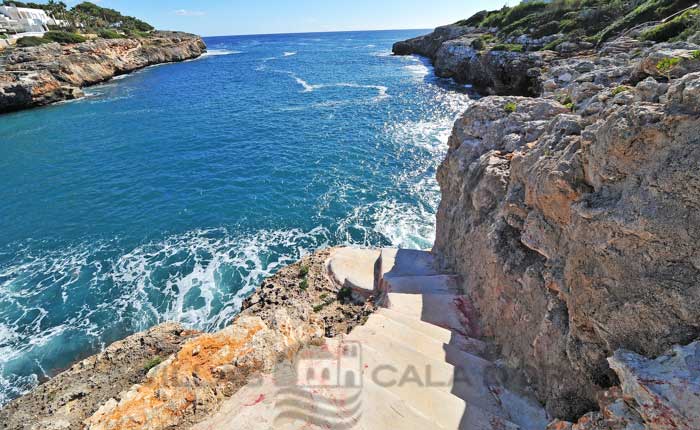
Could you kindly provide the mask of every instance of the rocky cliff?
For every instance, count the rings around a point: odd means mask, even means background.
[[[81,88],[106,81],[118,75],[125,74],[151,65],[182,61],[199,57],[207,50],[202,38],[190,34],[174,32],[156,32],[147,38],[137,39],[99,39],[78,44],[63,45],[56,43],[27,48],[17,48],[5,53],[4,65],[0,65],[0,113],[14,111],[82,97]]]
[[[477,28],[452,25],[437,28],[433,33],[405,41],[397,42],[393,48],[393,52],[398,55],[418,54],[433,59],[436,76],[452,78],[459,82],[471,85],[480,93],[489,95],[493,94],[527,96],[535,95],[539,92],[537,77],[539,71],[553,55],[551,51],[531,52],[516,52],[504,50],[485,50],[482,41],[487,32]]]
[[[697,170],[700,151],[700,46],[685,42],[655,44],[625,37],[612,40],[593,51],[590,45],[579,46],[572,52],[483,52],[473,45],[482,30],[462,31],[440,29],[431,35],[397,44],[394,52],[430,55],[439,74],[480,84],[476,87],[492,94],[523,94],[526,86],[535,97],[488,96],[475,102],[456,122],[449,144],[449,152],[438,173],[443,198],[438,212],[435,251],[446,266],[464,276],[464,287],[478,309],[486,335],[496,339],[510,367],[524,370],[552,415],[572,419],[597,408],[603,392],[620,382],[621,366],[607,362],[620,348],[650,359],[663,354],[675,345],[686,345],[700,338],[700,227],[700,177]],[[645,417],[646,428],[691,428],[699,422],[683,418],[661,426],[652,413]],[[628,428],[599,416],[596,426],[574,428]],[[698,403],[697,392],[687,400]],[[631,384],[624,380],[628,399]],[[644,405],[635,404],[636,410],[644,411]]]

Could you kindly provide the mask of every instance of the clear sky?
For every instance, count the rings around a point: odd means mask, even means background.
[[[169,29],[193,32],[204,36],[225,35],[336,31],[390,29],[416,29],[431,28],[465,18],[480,10],[497,9],[508,3],[517,4],[518,0],[353,0],[347,1],[329,0],[98,0],[93,2],[145,20],[160,29]],[[67,4],[72,5],[79,1],[71,0]]]

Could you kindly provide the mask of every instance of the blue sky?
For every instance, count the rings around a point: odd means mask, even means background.
[[[355,0],[349,1],[327,0],[155,0],[102,0],[95,3],[144,19],[160,29],[173,29],[193,32],[204,36],[328,31],[431,28],[467,17],[479,10],[501,8],[508,0],[485,0],[479,1],[457,0]],[[510,0],[511,6],[519,1]],[[78,3],[74,0],[68,4]]]

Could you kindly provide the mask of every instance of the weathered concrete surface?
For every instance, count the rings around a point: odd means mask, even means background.
[[[379,250],[372,249],[350,248],[340,248],[332,250],[327,262],[327,270],[330,277],[340,288],[349,288],[358,296],[367,298],[375,294],[375,266],[380,254]]]
[[[156,64],[182,61],[199,57],[207,50],[201,37],[185,33],[169,32],[157,32],[146,39],[100,39],[72,45],[61,45],[55,43],[29,48],[16,48],[7,54],[4,65],[0,70],[0,113],[29,108],[82,97],[81,88],[106,81],[116,76]]]

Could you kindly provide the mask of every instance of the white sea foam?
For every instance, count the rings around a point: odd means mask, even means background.
[[[331,84],[312,84],[296,75],[292,72],[283,72],[290,75],[297,83],[303,87],[303,92],[312,92],[319,89],[337,87],[368,89],[377,90],[377,95],[373,100],[380,100],[389,97],[388,93],[388,89],[386,86],[378,85],[364,85],[360,84],[343,82]]]
[[[384,50],[382,51],[374,52],[369,55],[371,55],[377,57],[390,57],[394,54],[390,51],[388,50]]]
[[[297,76],[292,74],[293,77],[297,83],[301,85],[304,89],[304,92],[312,92],[316,89],[322,88],[324,86],[320,85],[312,85],[310,84],[306,81],[302,79]]]
[[[240,310],[242,302],[264,278],[312,251],[329,245],[329,232],[324,228],[318,227],[307,231],[298,230],[264,230],[248,234],[234,234],[225,229],[197,230],[141,245],[121,254],[104,259],[103,255],[114,255],[118,241],[92,242],[49,252],[25,248],[15,250],[16,260],[0,267],[0,300],[9,308],[24,314],[22,323],[0,323],[0,405],[36,385],[39,376],[15,377],[5,369],[10,361],[26,357],[49,357],[60,350],[60,345],[77,337],[90,340],[99,347],[105,347],[103,340],[106,331],[119,326],[130,331],[140,331],[163,321],[177,321],[196,329],[213,331],[225,327]],[[70,309],[58,326],[47,309],[28,304],[42,297],[57,296],[67,299],[63,306]],[[95,295],[96,306],[81,305],[84,295]]]
[[[430,69],[426,66],[423,64],[412,64],[414,65],[410,65],[403,67],[411,73],[420,77],[424,77],[430,73]]]
[[[297,52],[284,52],[283,55],[285,57],[287,57],[297,55]]]

